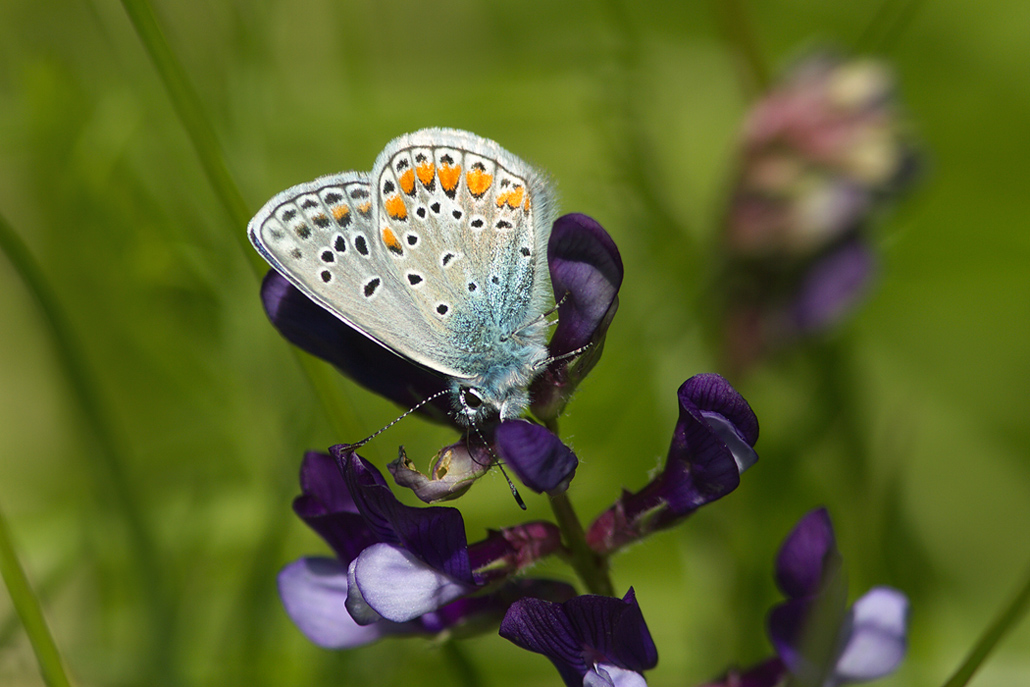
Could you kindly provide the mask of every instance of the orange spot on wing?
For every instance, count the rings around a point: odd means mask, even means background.
[[[395,219],[402,220],[406,219],[407,215],[407,208],[402,198],[398,195],[393,195],[385,201],[385,208],[390,216]]]
[[[494,177],[481,169],[477,167],[466,173],[466,183],[470,192],[474,197],[479,198],[488,190]]]
[[[522,203],[525,196],[525,186],[517,186],[511,191],[507,202],[509,206],[514,209],[518,208]]]
[[[409,168],[401,176],[398,180],[400,187],[406,194],[410,195],[414,193],[415,177],[415,171]]]
[[[336,221],[339,222],[350,213],[350,208],[346,205],[340,205],[332,209],[332,213]]]
[[[499,194],[496,200],[497,207],[502,207],[506,205],[513,209],[517,209],[523,202],[523,198],[528,204],[528,197],[525,193],[525,187],[520,185],[508,191]]]
[[[416,171],[418,178],[424,187],[429,188],[433,182],[435,174],[435,167],[433,163],[429,162],[422,162],[417,167]]]
[[[530,198],[529,194],[526,194],[526,196],[525,201],[523,205],[525,211],[529,213],[530,207]]]
[[[371,206],[371,201],[366,201],[358,206],[358,210],[363,216],[367,217],[369,214]]]
[[[444,163],[440,168],[438,174],[442,188],[448,192],[454,192],[460,178],[461,170],[461,165],[451,165]]]
[[[394,232],[388,227],[384,227],[382,230],[382,238],[388,249],[395,253],[400,254],[403,252],[400,242]]]

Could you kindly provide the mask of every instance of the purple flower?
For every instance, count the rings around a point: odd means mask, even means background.
[[[495,447],[499,455],[525,485],[537,493],[564,491],[574,475],[578,464],[577,457],[557,436],[542,426],[523,420],[513,420],[501,423],[495,433]]]
[[[618,293],[623,277],[623,267],[620,254],[614,242],[600,224],[586,215],[575,213],[560,217],[554,224],[548,247],[548,256],[553,292],[558,308],[558,324],[549,344],[549,355],[556,360],[531,384],[531,410],[534,416],[546,422],[559,416],[577,386],[600,359],[606,333],[618,308]],[[585,348],[580,355],[572,354]]]
[[[701,374],[688,380],[679,388],[680,417],[675,429],[665,468],[652,482],[636,493],[625,491],[616,503],[596,519],[587,532],[587,541],[595,552],[607,555],[655,531],[673,526],[703,505],[718,499],[738,487],[741,473],[758,460],[752,447],[758,439],[758,421],[747,402],[724,378],[715,374]]]
[[[334,457],[314,452],[307,453],[301,471],[302,494],[294,501],[294,511],[329,543],[338,558],[305,558],[286,567],[279,575],[280,594],[289,615],[307,637],[319,645],[340,648],[367,643],[387,634],[428,633],[466,620],[459,611],[478,612],[497,608],[492,601],[460,604],[460,600],[473,592],[484,591],[509,598],[520,589],[534,588],[505,585],[507,577],[560,548],[560,534],[552,523],[533,522],[489,533],[487,539],[469,546],[466,542],[463,519],[455,508],[413,508],[398,502],[377,470],[353,452],[333,446]]]
[[[888,587],[875,587],[846,608],[846,590],[832,525],[825,509],[820,508],[804,516],[782,545],[776,563],[776,581],[787,600],[772,609],[769,616],[769,634],[779,657],[789,672],[801,683],[829,687],[847,683],[878,679],[896,670],[905,654],[908,610],[908,599],[900,592]]]
[[[888,587],[875,587],[848,608],[841,556],[837,549],[832,524],[825,509],[819,508],[803,517],[781,546],[776,562],[776,582],[788,600],[772,608],[768,620],[770,637],[778,655],[743,671],[735,669],[704,687],[779,687],[788,681],[800,687],[833,687],[848,683],[875,680],[895,671],[905,654],[908,610],[908,601],[902,593]]]
[[[741,134],[741,167],[727,222],[728,247],[736,257],[787,257],[795,259],[815,254],[825,246],[865,224],[876,204],[893,194],[911,174],[915,155],[895,103],[893,78],[885,64],[869,60],[844,60],[823,53],[799,63],[752,108]]]
[[[876,273],[876,258],[869,246],[856,238],[841,244],[828,254],[813,262],[801,280],[789,306],[790,310],[781,315],[787,321],[780,324],[786,333],[795,332],[802,335],[825,330],[843,320],[847,313],[853,310],[866,294]]]
[[[543,419],[555,418],[564,406],[575,387],[599,359],[605,334],[617,308],[617,292],[622,280],[622,265],[617,248],[601,226],[585,215],[571,214],[559,218],[554,224],[548,248],[549,267],[559,314],[559,323],[549,346],[550,357],[557,358],[587,347],[585,351],[551,363],[535,380],[531,389],[532,411]],[[343,373],[366,388],[409,409],[435,393],[449,389],[448,379],[424,369],[393,353],[354,329],[305,296],[278,273],[270,270],[262,285],[262,301],[272,323],[288,341],[308,352],[331,363]],[[419,410],[427,417],[463,428],[454,418],[455,401],[451,394],[445,394]]]
[[[725,294],[723,332],[727,365],[736,370],[746,369],[764,356],[839,324],[861,301],[874,281],[876,261],[865,232],[887,201],[897,196],[913,177],[918,158],[895,99],[893,78],[886,65],[870,60],[846,60],[823,54],[801,61],[752,108],[741,133],[739,170],[725,219],[726,270],[722,280]]]
[[[539,599],[526,598],[511,604],[501,624],[500,635],[522,648],[542,654],[552,661],[568,687],[594,686],[635,687],[646,684],[641,673],[657,665],[657,652],[631,587],[623,599],[591,595],[578,596],[563,603],[554,603]]]
[[[492,593],[460,598],[410,621],[394,622],[384,619],[365,625],[358,624],[346,610],[347,588],[347,573],[338,560],[324,557],[306,557],[287,565],[279,574],[278,583],[281,596],[288,615],[309,640],[322,648],[339,649],[355,648],[391,636],[434,636],[446,631],[451,637],[472,635],[497,625],[510,605],[519,598],[532,597],[558,602],[573,598],[575,589],[567,583],[540,579],[516,579],[509,581]]]

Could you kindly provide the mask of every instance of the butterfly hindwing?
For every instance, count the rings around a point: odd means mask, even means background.
[[[438,352],[452,366],[473,373],[492,337],[509,335],[541,314],[551,293],[545,251],[553,218],[553,200],[536,171],[492,142],[465,132],[435,129],[400,137],[387,146],[373,168],[372,177],[378,188],[384,235],[400,242],[408,277],[419,281],[412,288],[431,327],[443,331],[448,350]]]

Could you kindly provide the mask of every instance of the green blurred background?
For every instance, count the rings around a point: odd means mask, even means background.
[[[428,126],[465,127],[551,172],[566,210],[590,213],[606,227],[621,248],[627,275],[604,356],[569,408],[561,430],[583,461],[569,495],[585,520],[609,505],[622,486],[637,490],[664,456],[676,415],[675,390],[686,377],[718,367],[703,327],[712,245],[728,184],[736,133],[754,90],[737,55],[748,44],[771,73],[810,48],[828,45],[890,60],[927,159],[920,182],[875,231],[884,274],[867,305],[837,334],[737,382],[761,421],[760,460],[735,494],[616,558],[613,573],[619,593],[633,585],[661,654],[651,685],[693,685],[769,655],[763,616],[778,597],[771,575],[776,548],[799,516],[820,503],[830,507],[855,596],[877,583],[901,587],[913,600],[910,656],[885,685],[940,685],[1021,581],[1030,560],[1030,426],[1027,422],[1030,324],[1030,125],[1030,15],[1024,2],[910,2],[590,3],[334,2],[317,0],[205,3],[158,1],[155,12],[217,131],[228,166],[252,211],[284,187],[343,169],[367,169],[390,138]],[[258,281],[237,239],[241,232],[216,197],[139,37],[116,0],[18,2],[0,3],[0,210],[32,250],[68,317],[123,456],[122,482],[134,505],[127,512],[92,427],[72,392],[46,321],[9,261],[0,256],[0,503],[72,674],[80,685],[382,685],[458,683],[452,657],[424,639],[396,640],[337,654],[311,646],[287,620],[274,589],[278,568],[302,555],[328,550],[290,511],[301,453],[370,433],[396,415],[395,407],[334,376],[333,385],[348,401],[345,437],[333,430],[294,355],[266,321],[257,298]],[[486,685],[561,684],[550,663],[488,633],[460,645]],[[499,475],[491,474],[461,501],[470,539],[522,519]],[[0,593],[0,685],[43,685],[8,596]],[[401,443],[421,465],[453,434],[410,418],[373,443],[364,454],[382,467]],[[982,687],[1030,684],[1030,628],[1021,626],[973,682]],[[544,498],[527,494],[531,517],[550,517]],[[550,562],[536,572],[571,580],[569,569]]]

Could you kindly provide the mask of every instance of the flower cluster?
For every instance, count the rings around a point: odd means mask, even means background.
[[[333,447],[333,455],[311,452],[305,455],[301,471],[302,494],[294,500],[294,512],[327,541],[337,557],[309,557],[288,565],[279,575],[280,594],[289,616],[312,642],[328,648],[350,648],[393,634],[437,634],[499,621],[509,604],[524,596],[560,600],[570,598],[574,591],[566,584],[544,580],[514,580],[511,575],[561,547],[558,529],[549,522],[531,522],[489,533],[484,540],[468,545],[460,511],[445,507],[414,508],[398,502],[378,470],[356,454],[341,447]]]
[[[845,60],[823,54],[801,61],[751,109],[741,133],[739,169],[725,221],[725,246],[728,262],[725,333],[728,360],[739,369],[747,366],[761,355],[838,323],[867,291],[875,271],[875,260],[865,232],[876,211],[908,184],[916,165],[916,156],[895,104],[893,78],[884,64],[870,60]]]
[[[797,684],[827,687],[874,680],[892,673],[900,665],[906,650],[908,600],[902,593],[889,587],[875,587],[847,607],[841,559],[828,513],[820,507],[804,516],[784,542],[776,559],[776,582],[787,599],[773,608],[769,614],[768,633],[778,655],[743,672],[733,671],[710,687],[777,687],[789,675]]]
[[[606,571],[611,557],[626,546],[679,523],[703,505],[714,502],[736,489],[744,472],[757,461],[758,420],[748,403],[723,377],[703,373],[686,380],[678,390],[679,413],[664,468],[637,492],[625,491],[587,527],[571,526],[555,507],[558,524],[537,520],[488,531],[484,539],[469,544],[460,510],[446,506],[409,507],[398,500],[379,471],[348,445],[333,446],[328,453],[308,452],[301,467],[301,494],[293,503],[295,512],[326,541],[334,555],[303,558],[286,566],[279,575],[279,592],[289,617],[313,643],[329,648],[350,648],[395,635],[459,637],[500,627],[499,634],[519,647],[548,657],[567,686],[635,687],[646,684],[643,674],[657,664],[658,654],[633,587],[621,599],[612,594]],[[388,468],[395,482],[428,504],[457,499],[499,459],[525,487],[561,505],[578,468],[578,456],[552,431],[576,387],[601,357],[605,335],[617,309],[623,266],[614,242],[597,222],[583,215],[566,215],[555,222],[547,255],[559,318],[549,345],[550,363],[532,382],[530,411],[539,422],[517,419],[469,429],[461,439],[439,451],[428,474],[420,473],[403,452]],[[270,272],[261,292],[270,319],[288,340],[329,361],[363,385],[408,407],[445,389],[447,381],[379,347],[312,302],[283,279]],[[790,599],[773,612],[771,630],[780,657],[763,669],[774,678],[808,672],[807,624],[812,608],[821,607],[837,554],[831,538],[810,533],[815,524],[790,537],[778,564],[780,584]],[[861,600],[839,620],[832,676],[868,675],[861,654],[880,606]],[[535,563],[552,555],[569,561],[591,593],[579,594],[567,583],[524,576]],[[420,408],[429,418],[450,422],[449,399]]]

